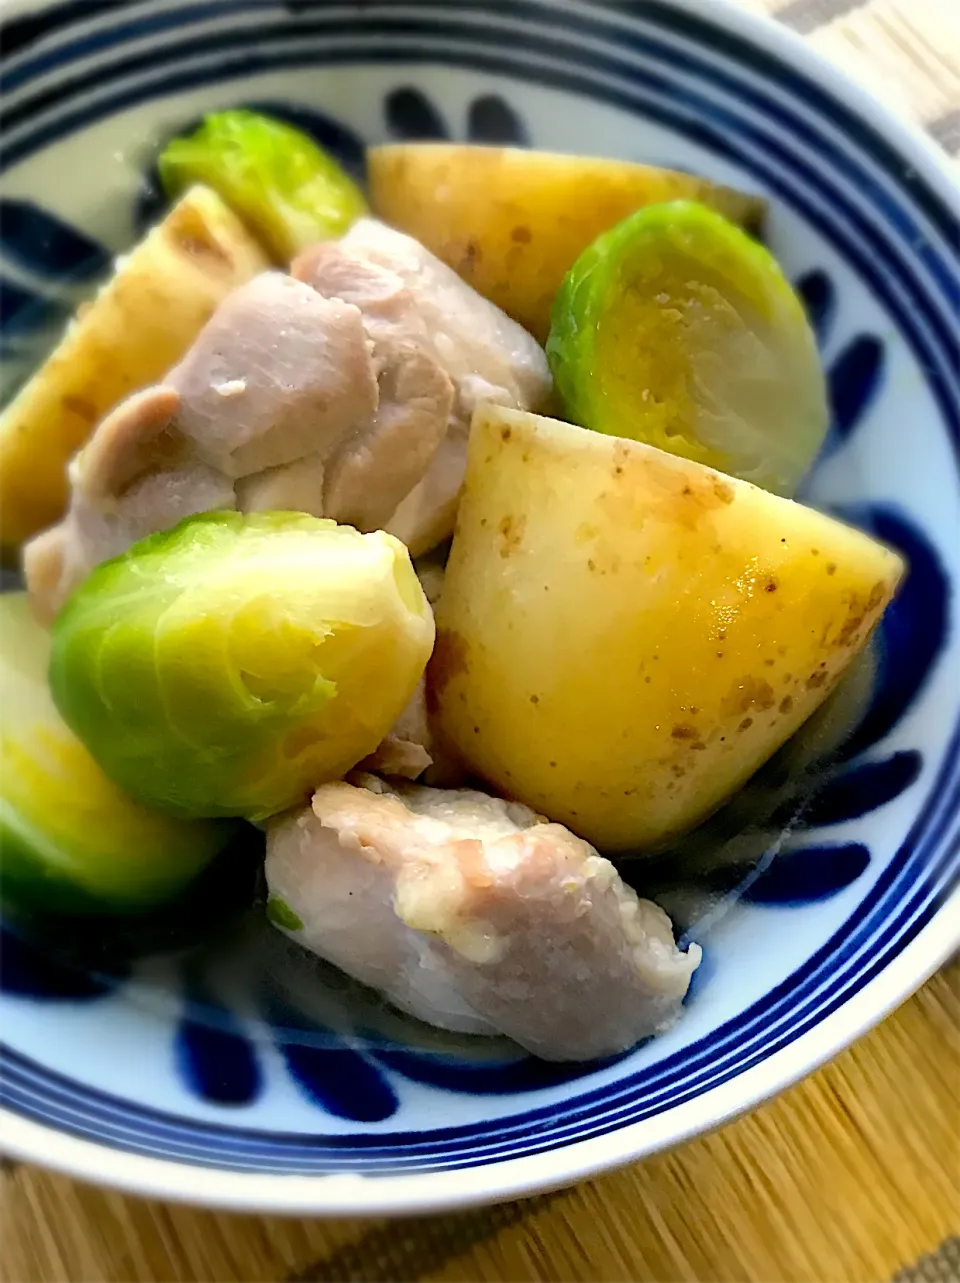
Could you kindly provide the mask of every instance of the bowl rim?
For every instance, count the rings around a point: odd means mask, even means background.
[[[143,1156],[71,1136],[0,1108],[0,1135],[4,1152],[15,1160],[31,1162],[72,1177],[143,1196],[228,1211],[288,1216],[373,1217],[435,1214],[498,1203],[566,1187],[652,1155],[712,1131],[781,1093],[840,1052],[905,1001],[960,948],[960,887],[921,932],[881,973],[811,1030],[749,1070],[679,1106],[610,1133],[543,1153],[465,1168],[408,1175],[367,1175],[356,1173],[305,1176],[241,1172]]]
[[[782,1092],[844,1050],[918,990],[960,947],[960,886],[912,941],[875,977],[818,1024],[758,1064],[685,1103],[603,1135],[528,1156],[438,1172],[385,1175],[353,1173],[302,1176],[274,1173],[240,1172],[145,1156],[72,1136],[0,1107],[0,1151],[15,1160],[28,1162],[83,1180],[139,1195],[229,1211],[293,1216],[364,1217],[420,1215],[481,1206],[562,1188],[641,1159],[714,1130]],[[960,174],[946,153],[918,126],[900,116],[798,35],[768,16],[750,13],[733,0],[656,0],[661,5],[685,12],[733,32],[814,79],[850,110],[882,132],[909,165],[949,203],[960,206]],[[0,19],[51,6],[56,0],[0,0]],[[617,0],[602,0],[610,15],[616,16]],[[585,0],[554,0],[565,7],[576,7]]]

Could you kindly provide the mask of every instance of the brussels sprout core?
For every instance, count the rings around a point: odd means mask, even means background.
[[[110,777],[140,799],[185,816],[244,816],[256,821],[303,801],[319,783],[339,777],[376,747],[407,703],[430,655],[434,635],[432,615],[402,543],[381,532],[367,535],[305,514],[272,512],[247,515],[205,513],[133,545],[124,555],[98,567],[70,599],[54,624],[50,682],[59,711]]]

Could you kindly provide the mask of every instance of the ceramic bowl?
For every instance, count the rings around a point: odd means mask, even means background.
[[[662,874],[639,870],[705,952],[681,1022],[668,1034],[600,1066],[545,1066],[504,1045],[433,1034],[293,951],[252,912],[232,919],[214,892],[215,928],[198,946],[163,938],[144,954],[102,951],[90,962],[7,930],[2,962],[2,1139],[8,1153],[129,1190],[238,1208],[354,1215],[442,1208],[521,1195],[632,1160],[721,1123],[811,1071],[903,1000],[957,947],[959,935],[960,649],[955,616],[960,557],[960,375],[957,364],[958,192],[939,153],[783,31],[712,0],[648,0],[611,6],[537,0],[336,4],[315,0],[153,0],[139,3],[96,2],[16,5],[4,28],[0,232],[4,382],[14,384],[50,342],[76,300],[158,211],[151,170],[158,142],[215,107],[261,105],[308,129],[355,169],[367,141],[446,137],[605,154],[690,169],[770,197],[769,241],[808,304],[830,378],[833,428],[804,498],[853,520],[904,551],[912,569],[874,651],[835,706]],[[830,717],[855,727],[838,752],[822,754],[837,739]]]

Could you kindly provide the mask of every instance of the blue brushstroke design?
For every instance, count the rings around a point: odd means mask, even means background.
[[[21,268],[45,280],[89,281],[107,273],[112,256],[101,244],[32,201],[10,198],[0,198],[0,250],[7,259]]]
[[[472,142],[496,145],[529,146],[529,136],[525,125],[518,113],[500,95],[490,94],[473,99],[468,110],[467,138]]]
[[[807,905],[827,899],[850,886],[866,871],[870,862],[870,850],[860,842],[832,845],[822,845],[782,850],[771,861],[768,867],[744,885],[741,895],[743,902],[768,906],[791,907]]]
[[[883,739],[903,717],[919,695],[946,641],[950,625],[951,586],[932,543],[908,520],[889,506],[849,506],[838,509],[838,515],[901,552],[908,565],[907,577],[896,598],[886,610],[879,630],[878,673],[869,710],[842,749],[842,758],[850,760]]]
[[[915,750],[905,750],[883,759],[855,765],[841,772],[826,784],[813,798],[803,813],[803,828],[820,827],[857,819],[889,803],[911,786],[920,775],[923,763],[921,754]]]
[[[48,299],[28,289],[0,277],[0,326],[3,332],[2,337],[8,347],[16,337],[48,325],[56,320],[65,320],[70,311],[66,305],[55,299]]]
[[[407,86],[392,91],[385,97],[384,110],[387,128],[391,136],[403,140],[447,140],[450,135],[447,125],[437,108],[421,90]]]
[[[505,1095],[540,1090],[574,1081],[620,1062],[629,1052],[611,1058],[590,1062],[560,1063],[541,1061],[530,1055],[507,1061],[468,1060],[422,1050],[413,1050],[397,1046],[383,1046],[372,1053],[380,1064],[411,1081],[453,1092],[475,1095]]]
[[[15,54],[26,50],[72,25],[79,24],[99,15],[112,13],[117,7],[116,0],[68,0],[64,3],[50,5],[39,12],[31,12],[18,16],[5,19],[3,26],[3,54],[6,59],[12,59]]]
[[[274,990],[266,995],[267,1014],[275,1044],[295,1085],[308,1100],[336,1117],[357,1122],[379,1122],[391,1117],[399,1109],[399,1101],[394,1090],[375,1064],[350,1046],[340,1034],[302,1015]]]
[[[861,334],[852,340],[829,365],[827,377],[831,410],[831,433],[835,448],[846,440],[861,422],[880,390],[885,364],[885,351],[883,343],[875,335]]]
[[[52,944],[40,938],[34,943],[4,927],[0,933],[0,990],[9,995],[46,1002],[66,1001],[83,1002],[103,999],[115,990],[127,976],[123,969],[117,969],[109,976],[90,971],[87,967],[55,956]]]
[[[178,1022],[174,1040],[174,1063],[182,1082],[192,1094],[208,1103],[233,1107],[251,1105],[263,1092],[263,1076],[255,1049],[235,1015],[220,1006],[191,1004]]]
[[[293,1081],[310,1101],[336,1117],[357,1122],[379,1122],[391,1117],[399,1109],[399,1101],[391,1086],[373,1064],[345,1045],[316,1046],[300,1042],[278,1041],[277,1045]]]
[[[383,103],[387,127],[391,135],[402,140],[448,140],[452,133],[438,108],[420,89],[406,85],[389,93]],[[529,146],[529,134],[521,117],[500,94],[485,94],[477,97],[469,105],[467,113],[467,137],[471,142],[495,145]]]
[[[825,271],[817,268],[800,277],[795,284],[795,288],[803,304],[819,345],[822,347],[828,338],[836,315],[836,292],[832,281]]]

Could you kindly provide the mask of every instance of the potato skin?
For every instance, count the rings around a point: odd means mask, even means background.
[[[564,276],[581,252],[600,234],[643,205],[681,199],[698,200],[752,231],[760,225],[765,202],[694,176],[623,161],[508,148],[435,143],[385,145],[368,151],[369,194],[375,215],[418,239],[471,285],[544,342],[549,330],[551,305]]]
[[[73,454],[84,444],[101,418],[129,393],[155,382],[181,358],[222,299],[232,290],[270,266],[264,253],[233,213],[209,189],[194,186],[125,259],[98,295],[80,309],[57,347],[0,415],[0,545],[10,549],[62,516],[68,496],[67,465]]]
[[[811,510],[655,448],[528,414],[486,406],[474,418],[465,490],[437,616],[438,639],[429,671],[429,695],[441,735],[474,771],[496,788],[568,826],[604,851],[628,853],[656,848],[697,824],[734,792],[813,712],[866,641],[895,590],[904,567],[898,555],[864,535]]]

